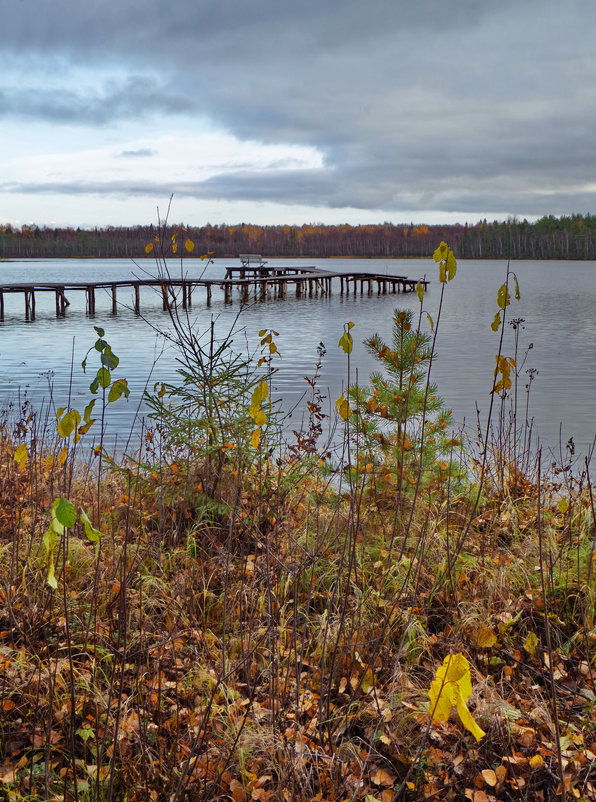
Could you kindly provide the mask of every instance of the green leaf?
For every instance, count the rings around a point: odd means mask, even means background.
[[[55,569],[53,557],[53,553],[51,553],[48,564],[47,584],[55,590],[58,588],[58,584],[57,580],[55,576]]]
[[[77,515],[75,507],[70,501],[62,497],[60,497],[54,501],[52,508],[52,513],[62,526],[68,528],[72,528],[76,522]]]
[[[563,514],[564,514],[568,511],[569,507],[569,503],[567,498],[560,498],[557,505],[559,511]]]
[[[491,328],[494,332],[498,331],[501,323],[500,313],[497,312],[491,324]]]
[[[113,370],[117,367],[119,363],[119,359],[112,351],[110,346],[106,345],[101,356],[101,364],[109,370]]]
[[[105,334],[105,332],[103,328],[98,327],[94,326],[94,329],[100,338],[104,336]]]
[[[111,380],[111,376],[109,370],[104,367],[99,369],[96,376],[99,385],[105,390],[110,384]]]
[[[82,522],[84,526],[85,533],[89,541],[94,542],[96,554],[99,550],[100,539],[102,534],[100,530],[96,529],[92,526],[91,522],[84,510],[81,509],[80,516]]]
[[[95,343],[94,347],[98,352],[102,352],[106,347],[109,347],[108,342],[102,339],[98,339]]]
[[[65,438],[69,437],[79,424],[81,419],[80,415],[77,410],[72,410],[64,414],[62,418],[58,421],[57,428],[57,432],[60,438]]]
[[[508,289],[506,284],[502,284],[498,291],[497,298],[497,304],[499,308],[503,310],[510,305],[510,297]]]
[[[97,399],[92,399],[89,403],[84,409],[83,420],[88,424],[91,419],[91,415],[92,411]]]
[[[432,318],[430,314],[427,311],[427,316],[431,330],[432,331],[434,332],[434,323]]]

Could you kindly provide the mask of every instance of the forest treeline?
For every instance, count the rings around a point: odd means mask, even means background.
[[[241,253],[256,253],[273,257],[368,257],[372,258],[431,257],[438,241],[447,241],[458,258],[569,259],[596,259],[596,215],[578,215],[568,216],[545,216],[535,222],[513,219],[504,222],[481,220],[477,224],[423,225],[386,223],[375,225],[286,225],[264,226],[243,223],[236,225],[207,225],[199,227],[169,226],[162,234],[168,242],[172,232],[183,229],[195,244],[194,256],[210,252],[217,257],[235,257]],[[156,226],[113,227],[85,229],[0,225],[0,258],[71,257],[143,257],[148,242],[153,242],[159,232]]]

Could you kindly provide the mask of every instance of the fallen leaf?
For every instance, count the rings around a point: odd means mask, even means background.
[[[484,769],[481,773],[485,783],[491,787],[497,786],[498,781],[496,773],[491,769]]]
[[[498,639],[497,636],[492,627],[483,627],[475,632],[474,639],[475,645],[479,648],[490,648],[496,644]]]
[[[384,786],[393,786],[397,778],[383,769],[378,769],[376,773],[372,775],[371,780],[375,785]]]

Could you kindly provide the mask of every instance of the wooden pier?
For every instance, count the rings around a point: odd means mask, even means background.
[[[175,278],[170,276],[141,280],[135,279],[105,282],[41,282],[0,285],[0,321],[4,321],[4,297],[8,294],[20,294],[24,296],[25,318],[28,322],[36,319],[36,293],[54,293],[56,317],[64,317],[69,304],[67,293],[84,292],[86,297],[86,312],[92,316],[96,311],[96,293],[104,289],[111,298],[111,312],[116,315],[118,291],[124,288],[133,288],[133,310],[139,315],[141,307],[140,290],[144,287],[152,287],[161,293],[163,310],[178,304],[184,309],[192,307],[192,291],[197,288],[206,288],[206,305],[211,306],[213,288],[219,288],[223,291],[225,304],[232,302],[234,290],[238,290],[242,302],[248,302],[252,294],[255,300],[264,300],[271,296],[281,299],[287,298],[289,286],[293,285],[295,297],[326,295],[331,295],[333,279],[339,279],[341,295],[357,294],[364,295],[413,292],[419,280],[401,276],[358,272],[344,273],[321,270],[313,266],[299,267],[271,267],[263,265],[252,266],[244,264],[240,267],[226,267],[225,278]],[[429,282],[421,278],[422,287],[427,290]]]

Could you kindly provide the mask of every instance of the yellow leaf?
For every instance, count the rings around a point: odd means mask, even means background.
[[[419,280],[416,286],[416,290],[419,301],[422,305],[423,302],[424,294],[424,289],[422,284]]]
[[[258,427],[262,427],[266,423],[267,419],[265,412],[260,408],[256,408],[251,407],[250,412],[251,416]]]
[[[187,238],[185,241],[185,247],[188,252],[192,252],[193,251],[195,246],[193,242],[189,239]]]
[[[536,770],[541,769],[544,765],[544,761],[541,755],[537,754],[530,758],[529,762],[531,769]]]
[[[491,329],[495,332],[499,330],[501,322],[500,314],[501,313],[497,312],[491,324]]]
[[[145,247],[145,252],[146,254],[150,253],[153,249],[153,243],[148,243]]]
[[[524,648],[528,653],[533,660],[535,653],[538,643],[538,638],[535,632],[530,632],[524,642]]]
[[[59,457],[59,462],[63,465],[65,464],[67,456],[67,448],[68,447],[64,446],[61,451]]]
[[[251,444],[254,449],[257,449],[259,446],[261,433],[260,429],[255,429],[252,434],[251,440]]]
[[[434,721],[447,721],[453,707],[455,707],[464,727],[470,731],[477,740],[481,739],[485,734],[472,717],[466,705],[466,701],[472,693],[472,689],[469,663],[461,653],[446,656],[441,667],[437,669],[435,680],[431,684],[429,692],[431,714]]]
[[[14,455],[15,460],[19,466],[20,470],[24,470],[26,464],[28,453],[26,444],[20,444],[16,449]]]
[[[366,694],[368,694],[370,690],[374,687],[374,676],[372,671],[369,667],[361,681],[361,685],[362,691]]]
[[[569,504],[567,499],[565,498],[561,498],[558,503],[558,509],[561,513],[565,514],[569,508]],[[15,457],[16,459],[16,454]]]
[[[490,648],[497,643],[497,635],[491,627],[483,627],[476,631],[474,638],[475,643],[478,648]]]
[[[351,412],[348,401],[345,398],[343,394],[336,402],[336,407],[340,416],[343,420],[347,420],[350,416]]]

